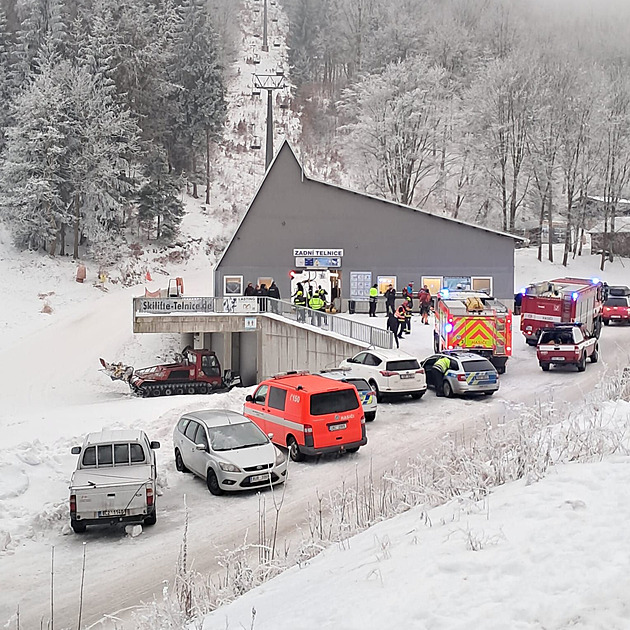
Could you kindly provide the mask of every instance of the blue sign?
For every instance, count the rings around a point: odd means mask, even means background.
[[[321,256],[317,257],[296,257],[296,267],[315,268],[337,268],[341,267],[341,257],[325,256]]]

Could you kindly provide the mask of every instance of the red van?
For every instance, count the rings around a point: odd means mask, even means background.
[[[336,452],[354,452],[367,443],[364,414],[358,393],[353,385],[308,373],[292,373],[273,377],[260,383],[254,394],[246,397],[243,413],[267,434],[272,434],[272,442],[280,446],[287,446],[292,461],[303,461],[303,457]]]

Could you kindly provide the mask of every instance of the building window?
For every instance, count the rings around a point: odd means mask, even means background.
[[[243,276],[224,276],[224,284],[223,291],[225,296],[243,296]]]
[[[388,289],[389,285],[392,285],[395,290],[397,287],[397,283],[396,285],[397,277],[395,276],[377,276],[378,290],[380,294],[384,294]]]
[[[445,276],[443,279],[443,288],[447,288],[450,292],[454,291],[471,290],[471,277],[456,276]]]
[[[472,277],[472,290],[474,291],[483,292],[490,296],[494,295],[493,294],[492,287],[492,277]]]

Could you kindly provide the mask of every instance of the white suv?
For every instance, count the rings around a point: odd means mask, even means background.
[[[378,402],[382,401],[385,395],[404,395],[409,394],[415,399],[422,398],[427,388],[425,372],[415,357],[399,350],[375,349],[360,352],[353,357],[342,361],[340,365],[341,368],[351,368],[353,373],[366,379],[376,393]]]

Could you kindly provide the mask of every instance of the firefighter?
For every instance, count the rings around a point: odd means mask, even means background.
[[[312,323],[317,326],[321,326],[321,319],[325,305],[324,300],[320,296],[319,292],[317,291],[311,294],[309,298],[309,307],[313,312],[313,316]]]
[[[402,338],[406,322],[406,309],[404,304],[402,304],[395,310],[394,316],[398,323],[397,331],[395,333],[398,339]]]
[[[323,300],[324,304],[324,309],[327,303],[327,298],[328,292],[320,285],[318,285],[317,293],[318,293],[320,298]]]
[[[407,296],[403,304],[405,317],[404,332],[407,334],[411,334],[412,305],[412,302],[410,296]]]
[[[378,295],[378,286],[375,282],[369,291],[369,317],[376,317],[376,311]]]
[[[307,305],[306,294],[305,294],[303,286],[301,282],[297,283],[296,291],[293,296],[294,298],[294,304],[297,308],[297,321],[303,323],[305,322],[305,309]]]
[[[450,359],[445,356],[441,356],[434,364],[432,368],[434,372],[435,384],[436,395],[439,397],[444,396],[444,388],[443,390],[444,378],[446,373],[450,367]]]

